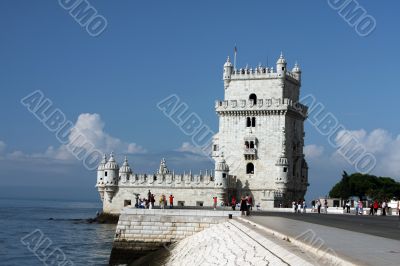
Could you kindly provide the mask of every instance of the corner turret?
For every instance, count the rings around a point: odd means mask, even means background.
[[[108,161],[105,165],[104,170],[105,191],[109,202],[111,202],[114,195],[118,188],[119,167],[114,158],[114,154],[112,152]]]
[[[225,90],[229,85],[231,78],[231,77],[233,70],[233,66],[231,62],[230,63],[230,58],[228,55],[227,60],[224,65],[224,71],[223,75],[224,85]]]
[[[130,181],[130,180],[132,176],[133,172],[131,168],[128,163],[127,157],[125,155],[125,159],[124,162],[119,170],[120,183],[124,184]]]
[[[297,62],[296,61],[294,68],[292,70],[293,75],[300,83],[301,81],[301,70]]]
[[[107,160],[106,154],[104,154],[103,159],[100,163],[97,169],[97,179],[96,186],[100,195],[102,202],[104,199],[105,184],[104,181],[104,171]]]
[[[226,199],[226,190],[228,185],[229,167],[226,162],[222,153],[217,162],[216,161],[215,170],[215,176],[214,187],[218,190],[216,191],[217,197],[220,203],[224,204]]]
[[[279,75],[283,77],[285,76],[287,70],[286,67],[287,66],[286,61],[284,57],[282,51],[279,58],[277,61],[276,66],[276,70],[278,74]]]

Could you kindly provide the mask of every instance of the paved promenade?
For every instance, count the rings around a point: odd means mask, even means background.
[[[241,266],[251,265],[314,265],[304,259],[284,249],[268,239],[237,222],[232,220],[221,224],[215,225],[187,238],[182,240],[173,247],[171,251],[171,255],[168,259],[166,265],[180,265],[184,266],[191,265],[243,265]]]
[[[253,216],[270,216],[281,217],[291,219],[338,228],[347,230],[379,236],[396,240],[400,240],[400,221],[398,216],[374,216],[364,215],[342,214],[328,214],[330,215],[310,213],[312,214],[300,214],[276,212],[252,212]]]
[[[273,232],[280,234],[287,237],[293,241],[299,241],[315,249],[321,249],[320,245],[326,250],[328,254],[339,257],[345,260],[358,265],[399,265],[400,257],[400,241],[398,241],[398,224],[397,217],[362,217],[343,215],[321,215],[311,214],[307,215],[295,214],[278,214],[270,213],[265,216],[252,216],[244,218],[249,221],[263,226],[273,231],[263,231],[266,237],[271,236]],[[382,237],[377,235],[388,236],[392,239]],[[303,246],[302,249],[307,253],[307,248]],[[253,228],[261,228],[258,226],[253,226]],[[342,229],[338,227],[346,228],[347,230]],[[306,221],[311,221],[316,223],[306,222]]]

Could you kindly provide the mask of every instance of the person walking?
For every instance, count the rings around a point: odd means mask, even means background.
[[[213,206],[214,210],[216,210],[217,202],[217,197],[215,197],[217,196],[213,197]]]
[[[174,197],[171,193],[169,197],[170,209],[174,208],[173,207],[173,205]]]
[[[370,215],[374,215],[374,210],[372,201],[369,206],[370,209],[369,214]]]
[[[363,215],[363,203],[360,199],[358,205],[359,208],[360,214],[361,215]]]
[[[350,213],[350,202],[348,199],[346,202],[346,213]]]
[[[303,213],[306,213],[306,209],[307,205],[306,207],[306,201],[303,199],[302,205],[303,209]]]

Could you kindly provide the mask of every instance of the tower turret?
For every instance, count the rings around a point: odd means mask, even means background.
[[[119,174],[121,183],[125,183],[129,181],[133,173],[131,168],[128,163],[127,157],[125,155],[125,159],[124,162],[119,170]]]
[[[227,60],[224,65],[224,71],[223,75],[224,85],[225,90],[229,85],[231,78],[231,77],[233,70],[233,66],[231,62],[230,63],[230,58],[228,55]]]
[[[217,190],[216,191],[217,197],[220,203],[225,203],[226,197],[226,191],[228,183],[229,167],[226,162],[222,153],[217,162],[216,161],[215,170],[215,181],[214,186]]]
[[[277,61],[276,66],[277,70],[276,68],[277,73],[281,75],[281,76],[285,76],[287,70],[286,67],[287,66],[286,61],[284,57],[282,51],[278,60]]]
[[[112,152],[108,161],[105,165],[104,168],[105,189],[105,191],[107,195],[108,200],[110,203],[114,195],[118,188],[118,181],[119,167],[114,158],[114,154]]]
[[[296,61],[294,68],[292,70],[293,75],[294,75],[299,82],[301,82],[301,70],[297,62]]]
[[[103,159],[100,163],[97,169],[97,179],[96,186],[100,195],[102,202],[104,198],[105,185],[104,180],[104,173],[105,165],[107,161],[107,158],[105,154],[104,153]]]

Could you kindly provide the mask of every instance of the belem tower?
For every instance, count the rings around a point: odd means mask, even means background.
[[[194,175],[190,170],[182,175],[168,169],[166,161],[162,159],[158,170],[151,174],[136,174],[125,159],[120,168],[112,153],[109,157],[104,157],[97,170],[97,188],[102,199],[104,212],[118,213],[126,206],[135,204],[137,194],[147,198],[148,189],[155,195],[157,207],[159,197],[163,194],[167,197],[173,193],[175,205],[188,206],[212,206],[215,195],[222,206],[231,200],[232,196],[239,200],[242,195],[251,195],[255,204],[259,204],[262,209],[291,206],[291,201],[303,199],[308,185],[308,168],[303,151],[304,143],[304,122],[307,117],[307,107],[299,103],[301,80],[301,69],[296,63],[291,71],[287,71],[287,64],[282,54],[276,62],[276,68],[260,66],[235,69],[228,56],[223,68],[224,101],[216,101],[215,107],[219,120],[219,131],[213,138],[211,155],[215,161],[215,172],[205,171]]]

